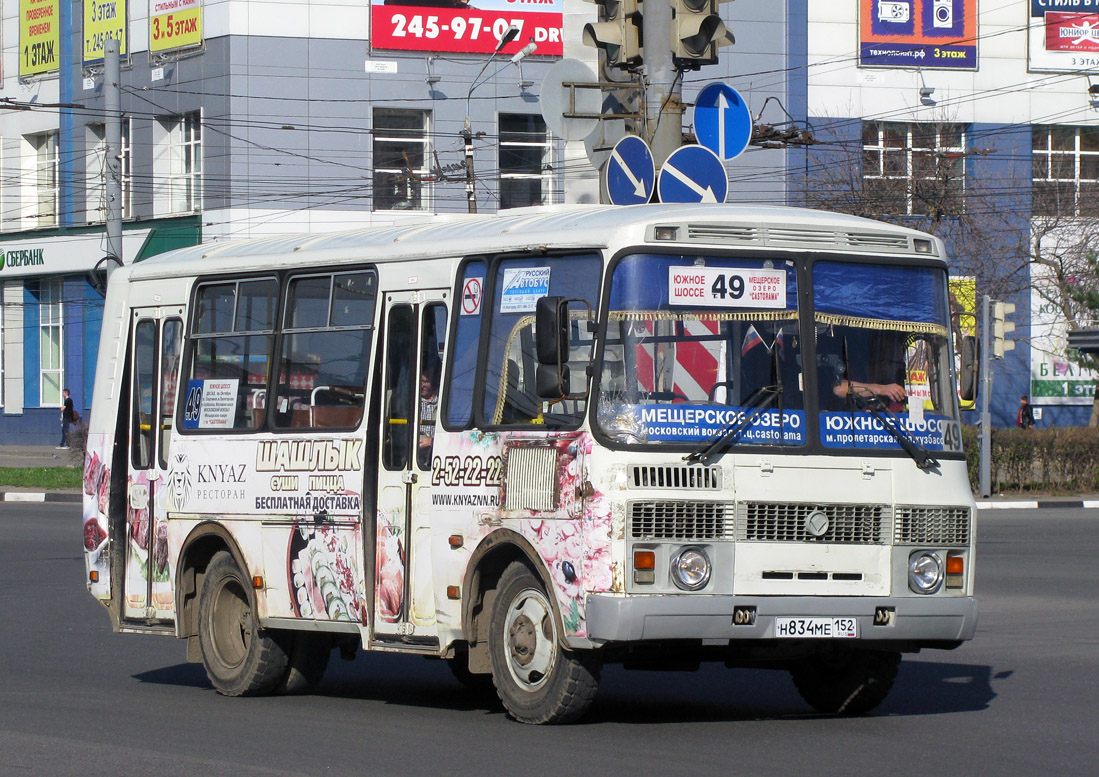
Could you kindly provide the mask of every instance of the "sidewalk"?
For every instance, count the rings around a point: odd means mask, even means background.
[[[37,467],[78,467],[82,464],[75,456],[72,449],[62,450],[52,446],[0,445],[0,467],[24,468]],[[62,489],[53,489],[46,491],[0,485],[0,501],[11,502],[64,502],[79,503],[82,499],[82,493],[80,488]]]

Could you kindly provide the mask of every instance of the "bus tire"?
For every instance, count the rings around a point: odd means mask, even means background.
[[[526,564],[513,561],[500,576],[492,609],[488,638],[493,681],[500,699],[509,713],[518,721],[530,724],[560,724],[577,720],[591,704],[598,685],[601,662],[594,653],[571,651],[563,647],[553,609],[543,584]]]
[[[250,584],[229,552],[220,551],[214,555],[206,569],[200,593],[199,618],[199,642],[203,664],[209,679],[219,693],[229,696],[261,695],[272,692],[286,672],[288,659],[285,635],[260,628],[251,603]]]
[[[298,631],[289,635],[290,645],[286,670],[275,689],[277,693],[284,695],[292,695],[306,692],[321,681],[327,668],[333,645],[327,635],[316,634]]]
[[[886,698],[892,687],[898,671],[901,655],[895,652],[842,648],[823,650],[796,664],[790,670],[793,681],[800,695],[811,706],[822,713],[856,715],[868,712],[876,707]]]

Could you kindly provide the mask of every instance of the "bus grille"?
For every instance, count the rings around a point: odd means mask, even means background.
[[[799,504],[754,502],[738,503],[736,539],[743,541],[774,542],[812,542],[846,544],[885,544],[890,511],[886,505]],[[808,533],[806,525],[807,519],[814,511],[822,511],[827,518],[827,528],[818,536]]]
[[[680,541],[733,540],[733,522],[731,515],[727,517],[728,505],[722,502],[688,501],[670,501],[634,501],[629,504],[629,524],[630,538],[636,540],[673,540]]]
[[[540,512],[554,511],[557,506],[557,448],[551,446],[517,446],[507,448],[505,462],[505,487],[504,509],[509,510],[530,510]]]
[[[707,467],[691,466],[632,466],[629,470],[629,487],[634,489],[655,488],[669,488],[685,490],[720,490],[722,486],[721,468],[716,466]]]
[[[970,540],[970,511],[968,507],[904,506],[897,506],[895,510],[894,527],[894,544],[902,545],[968,546]]]

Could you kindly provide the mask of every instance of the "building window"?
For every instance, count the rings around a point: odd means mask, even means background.
[[[1099,213],[1099,127],[1034,126],[1032,132],[1033,213],[1040,216],[1094,216]]]
[[[193,212],[201,210],[202,186],[201,130],[201,117],[197,111],[188,114],[157,118],[154,127],[154,174],[157,182],[154,194],[154,211],[157,215]]]
[[[26,136],[34,162],[34,179],[35,191],[32,208],[29,213],[31,224],[39,227],[57,224],[58,200],[58,131],[44,133]]]
[[[868,122],[863,125],[862,168],[863,192],[869,208],[882,214],[926,216],[936,218],[961,214],[964,208],[965,170],[965,126],[957,124],[916,124],[889,122]]]
[[[428,208],[430,197],[424,179],[428,175],[430,111],[387,108],[375,108],[373,112],[373,158],[374,168],[373,191],[373,206],[375,210],[419,210]]]
[[[500,209],[537,205],[545,205],[551,203],[551,140],[543,118],[535,114],[499,114],[499,125]]]
[[[62,283],[58,280],[40,282],[39,294],[40,406],[60,406],[62,400],[63,376]]]
[[[107,210],[105,178],[106,166],[106,148],[105,125],[101,123],[87,125],[86,194],[86,213],[85,217],[88,222],[102,222],[106,220]],[[122,219],[132,218],[132,163],[129,119],[123,119],[121,123],[120,172],[121,176]]]

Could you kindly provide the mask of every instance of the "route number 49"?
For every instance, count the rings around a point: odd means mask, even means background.
[[[735,300],[739,299],[743,296],[745,289],[745,282],[743,276],[736,274],[719,274],[714,280],[711,286],[711,294],[714,299],[730,299]]]

